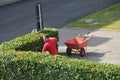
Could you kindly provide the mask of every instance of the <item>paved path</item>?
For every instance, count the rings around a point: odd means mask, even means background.
[[[20,1],[21,0],[0,0],[0,6],[8,5],[9,4]]]
[[[3,6],[0,6],[0,43],[4,41],[7,41],[12,39],[18,36],[24,35],[32,31],[32,30],[36,28],[36,23],[35,16],[36,18],[35,8],[35,4],[39,2],[42,2],[43,6],[43,16],[44,26],[48,26],[57,28],[59,29],[63,27],[63,26],[76,20],[83,17],[96,12],[112,5],[118,2],[120,0],[74,0],[76,1],[72,0],[23,0],[15,3]]]
[[[104,62],[120,65],[120,31],[107,31],[97,30],[93,30],[77,29],[73,29],[61,28],[63,29],[59,29],[60,38],[59,45],[60,45],[59,47],[59,51],[61,54],[65,54],[66,56],[65,51],[66,53],[66,46],[64,44],[65,41],[73,37],[74,37],[81,32],[83,33],[81,34],[84,34],[88,32],[90,32],[94,34],[94,37],[90,39],[87,50],[87,54],[83,57],[80,57],[80,56],[76,54],[72,54],[72,56],[70,57],[81,59],[87,59],[99,62]]]

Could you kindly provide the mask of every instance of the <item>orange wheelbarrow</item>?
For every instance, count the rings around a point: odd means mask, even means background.
[[[82,38],[78,37],[75,37],[68,40],[64,42],[67,47],[66,52],[69,56],[73,50],[79,51],[81,57],[83,57],[85,54],[86,53],[84,48],[85,46],[87,51],[87,47],[88,41],[89,41],[92,36],[93,38],[93,34],[87,37],[82,37],[84,38],[80,37]]]

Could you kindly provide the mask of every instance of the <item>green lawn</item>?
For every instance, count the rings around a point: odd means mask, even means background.
[[[67,25],[65,27],[79,28],[94,29],[110,30],[120,30],[120,3],[117,4],[112,6],[96,13],[85,17],[76,21],[74,21],[74,22]],[[89,23],[85,21],[91,20],[90,19],[94,22],[93,23]]]

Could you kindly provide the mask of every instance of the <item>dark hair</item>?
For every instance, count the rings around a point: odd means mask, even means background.
[[[49,35],[48,34],[44,36],[45,38],[49,39]]]

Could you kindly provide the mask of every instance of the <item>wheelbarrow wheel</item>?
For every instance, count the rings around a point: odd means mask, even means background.
[[[71,50],[71,48],[67,48],[66,51],[67,55],[70,55],[71,53],[72,48]]]
[[[83,48],[82,47],[80,51],[80,55],[82,58],[85,54],[85,49]]]

